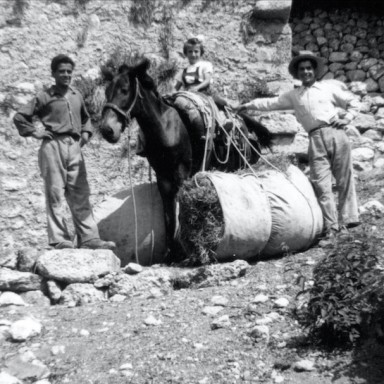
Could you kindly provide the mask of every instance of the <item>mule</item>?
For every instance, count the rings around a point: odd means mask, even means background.
[[[117,75],[105,72],[104,76],[110,82],[106,89],[106,103],[103,109],[100,130],[103,137],[110,143],[116,143],[132,118],[136,118],[145,139],[145,150],[149,163],[156,173],[158,188],[163,202],[165,223],[167,253],[171,256],[174,249],[174,239],[176,227],[176,196],[183,182],[199,170],[204,156],[204,143],[196,132],[204,128],[204,121],[194,123],[200,126],[191,127],[183,116],[172,106],[166,103],[157,90],[154,82],[147,72],[150,65],[150,61],[146,59],[135,66],[122,65]],[[253,128],[262,131],[263,145],[269,145],[270,137],[267,130],[256,122],[252,122]],[[211,156],[207,156],[207,168],[214,166]],[[233,161],[227,164],[239,167],[239,162]],[[258,146],[257,142],[253,143]]]

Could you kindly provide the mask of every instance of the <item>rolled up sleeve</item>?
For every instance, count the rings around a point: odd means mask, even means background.
[[[265,111],[278,110],[282,110],[293,109],[293,104],[289,92],[283,94],[278,97],[270,98],[265,98],[255,99],[245,104],[247,109]]]
[[[33,124],[33,116],[36,116],[38,114],[39,106],[39,101],[36,97],[30,102],[21,108],[16,114],[13,119],[13,121],[21,137],[26,137],[31,136],[32,133],[36,131],[36,129]]]

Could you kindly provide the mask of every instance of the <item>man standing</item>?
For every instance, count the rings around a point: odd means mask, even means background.
[[[330,83],[316,81],[325,63],[311,52],[304,51],[290,61],[288,70],[295,79],[301,80],[302,85],[298,88],[271,99],[257,99],[238,107],[238,111],[245,109],[267,110],[279,110],[294,109],[296,117],[299,122],[309,134],[309,154],[310,176],[323,213],[326,237],[332,239],[339,230],[345,227],[350,228],[359,225],[358,208],[353,175],[350,142],[343,128],[352,121],[359,109],[359,103],[354,97],[337,86]],[[332,174],[335,178],[338,195],[338,202],[337,209],[332,189]],[[336,107],[340,107],[347,111],[341,118]]]
[[[30,136],[42,141],[39,153],[39,165],[45,185],[48,235],[49,244],[56,249],[74,248],[63,214],[63,205],[65,198],[71,211],[80,248],[97,249],[113,249],[116,245],[112,242],[100,240],[98,229],[94,219],[89,199],[90,193],[81,147],[87,143],[92,133],[89,117],[81,94],[70,86],[72,75],[75,65],[72,59],[65,55],[61,54],[53,58],[51,65],[52,76],[56,83],[47,90],[42,91],[27,105],[19,110],[14,118],[14,122],[21,136],[26,137]],[[39,118],[46,129],[40,133],[35,127],[32,120],[35,116]]]

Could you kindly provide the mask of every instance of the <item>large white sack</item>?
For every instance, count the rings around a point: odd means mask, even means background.
[[[162,201],[156,183],[151,184],[147,183],[133,187],[136,205],[137,219],[138,260],[141,265],[148,265],[163,262],[164,253],[166,248],[165,241],[164,215]],[[132,261],[136,261],[135,254],[135,220],[133,202],[131,189],[128,189],[109,197],[94,209],[94,215],[99,228],[100,236],[102,239],[115,241],[117,246],[114,251],[121,261],[121,265],[124,266]]]
[[[206,174],[212,182],[217,192],[223,213],[224,221],[224,235],[216,250],[217,258],[222,259],[233,257],[241,259],[249,259],[262,251],[270,238],[272,222],[270,208],[267,196],[260,186],[259,180],[252,174],[240,175],[218,172]]]
[[[216,256],[219,261],[231,257],[246,259],[257,256],[271,256],[283,253],[287,251],[294,252],[306,250],[314,243],[323,230],[323,217],[311,184],[305,175],[296,167],[292,165],[288,169],[287,174],[277,171],[264,171],[256,176],[252,173],[244,175],[238,175],[222,173],[212,173],[208,175],[216,189],[223,212],[225,229],[223,237],[216,250]]]
[[[272,223],[271,235],[269,241],[261,253],[265,256],[271,256],[279,254],[283,252],[302,251],[309,248],[323,231],[323,216],[312,186],[307,177],[296,167],[291,165],[288,169],[286,174],[276,171],[269,171],[262,174],[259,178],[268,197],[271,209]]]

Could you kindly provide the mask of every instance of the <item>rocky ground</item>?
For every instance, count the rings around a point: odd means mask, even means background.
[[[326,350],[310,343],[305,332],[293,317],[292,310],[300,304],[295,298],[301,288],[296,282],[304,281],[311,286],[313,268],[325,255],[326,250],[316,246],[305,252],[248,264],[240,261],[204,268],[200,270],[171,267],[145,269],[137,275],[137,289],[128,297],[118,294],[114,300],[81,305],[68,301],[61,305],[50,306],[39,300],[39,304],[19,305],[1,305],[0,310],[0,383],[37,383],[41,384],[78,383],[197,383],[311,383],[316,384],[383,383],[384,349],[374,338],[366,340],[354,350]],[[360,204],[374,201],[383,202],[384,177],[371,171],[358,179]],[[375,214],[365,213],[363,227],[352,231],[382,231],[384,223],[380,209],[376,209]],[[163,277],[152,287],[140,289],[140,277],[161,272]],[[170,280],[164,277],[167,273],[173,276]]]

